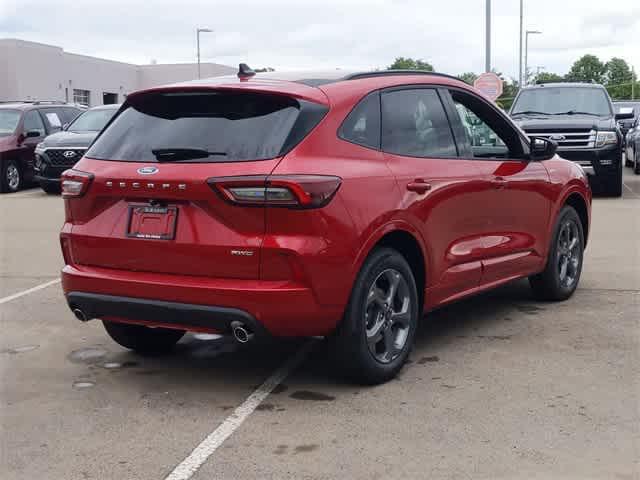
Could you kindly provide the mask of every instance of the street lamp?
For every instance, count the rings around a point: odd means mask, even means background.
[[[198,79],[201,79],[200,56],[200,33],[211,33],[214,31],[213,30],[206,28],[197,28],[197,59],[198,75]]]
[[[525,76],[524,83],[525,87],[528,83],[529,78],[528,69],[528,38],[530,34],[542,34],[542,32],[541,31],[533,30],[528,30],[526,31],[525,40],[525,57],[524,78]]]

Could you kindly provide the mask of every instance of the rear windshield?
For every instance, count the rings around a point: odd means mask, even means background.
[[[283,96],[248,93],[208,92],[168,92],[148,94],[132,100],[124,111],[117,116],[96,141],[87,153],[88,157],[107,160],[145,162],[228,162],[271,159],[282,155],[305,136],[327,111],[324,107]]]

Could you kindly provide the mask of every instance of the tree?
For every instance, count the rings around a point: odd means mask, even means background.
[[[564,77],[560,75],[550,72],[541,72],[536,75],[534,80],[536,84],[555,83],[564,81]]]
[[[631,82],[632,78],[632,72],[627,62],[623,59],[615,57],[605,64],[606,71],[606,79],[607,85],[620,85],[626,83]]]
[[[582,57],[574,63],[566,77],[568,81],[579,82],[584,82],[603,83],[605,71],[606,71],[605,65],[601,62],[597,56],[589,54]]]
[[[275,70],[274,68],[270,67],[263,67],[265,68],[260,68],[253,70],[257,73],[274,72]]]
[[[473,72],[466,72],[458,76],[461,80],[471,85],[473,85],[478,76],[478,75]]]
[[[417,70],[434,71],[433,66],[429,63],[420,59],[416,59],[401,57],[397,57],[393,63],[386,69],[391,70]]]

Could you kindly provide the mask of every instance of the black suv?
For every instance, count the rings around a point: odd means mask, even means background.
[[[622,166],[623,140],[618,121],[633,118],[633,112],[615,113],[610,97],[603,86],[595,84],[568,83],[538,85],[522,89],[516,97],[510,111],[512,118],[529,136],[547,138],[558,143],[558,154],[562,157],[578,163],[604,193],[613,196],[622,196]]]
[[[41,102],[6,102],[0,103],[0,192],[15,192],[33,180],[34,151],[37,144],[44,139],[46,135],[62,130],[63,125],[70,122],[84,110],[79,107],[58,102]]]
[[[98,106],[86,111],[80,115],[62,131],[46,137],[43,142],[37,145],[35,151],[35,179],[46,193],[60,193],[60,177],[63,171],[74,166],[79,161],[98,134],[118,110],[120,105],[112,104],[110,105]]]

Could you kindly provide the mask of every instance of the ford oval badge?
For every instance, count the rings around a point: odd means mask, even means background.
[[[142,175],[151,175],[155,174],[160,170],[156,167],[152,166],[146,166],[148,167],[143,167],[138,169],[137,172]]]

